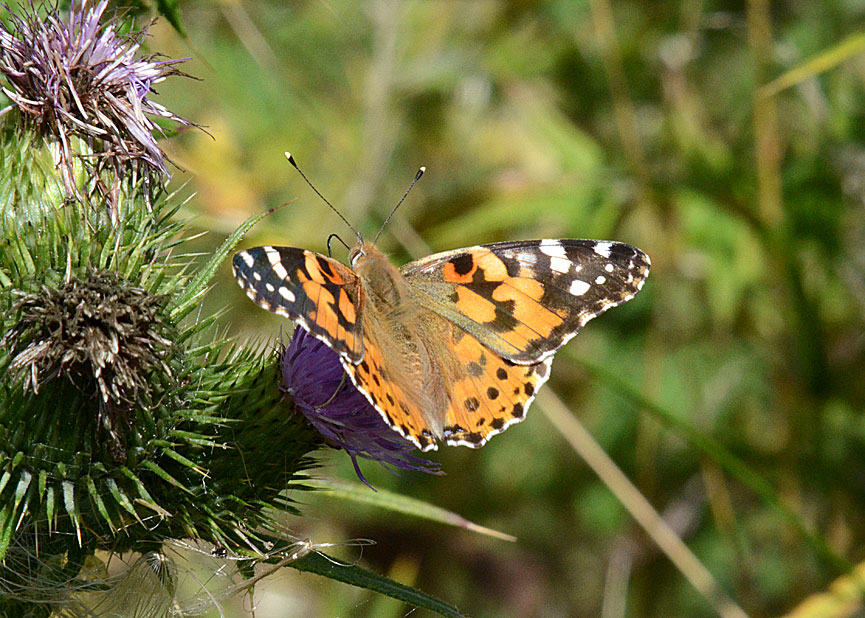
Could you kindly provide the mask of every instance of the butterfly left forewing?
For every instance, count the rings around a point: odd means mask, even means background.
[[[508,242],[477,246],[433,255],[405,265],[401,270],[415,289],[424,296],[432,310],[463,328],[501,356],[519,364],[535,364],[549,357],[580,330],[593,317],[632,298],[641,288],[649,272],[650,262],[648,256],[638,249],[622,243],[601,241],[564,239]]]

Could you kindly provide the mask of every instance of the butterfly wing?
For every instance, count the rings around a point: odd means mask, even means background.
[[[403,381],[399,379],[400,367],[394,365],[395,358],[385,356],[385,351],[376,342],[366,339],[364,343],[364,354],[362,360],[356,364],[342,360],[343,366],[355,386],[377,410],[385,422],[395,431],[424,451],[437,449],[436,439],[438,432],[432,428],[425,410],[418,397],[408,392]]]
[[[345,265],[317,253],[296,248],[263,246],[239,252],[233,257],[233,271],[239,284],[256,304],[267,310],[291,318],[350,362],[358,362],[363,356],[362,322],[361,317],[363,303],[362,290],[356,274]]]
[[[451,404],[448,410],[443,431],[443,437],[447,444],[478,448],[484,445],[492,436],[501,432],[511,425],[523,420],[538,390],[548,379],[553,356],[533,365],[517,365],[494,354],[475,337],[455,326],[451,338],[451,348],[462,365],[463,373],[448,385]]]
[[[590,320],[610,308],[630,300],[641,288],[649,272],[650,261],[647,255],[638,249],[622,243],[588,240],[563,239],[507,242],[484,245],[435,254],[405,265],[401,271],[433,311],[461,327],[503,358],[522,365],[534,365],[548,358],[578,332]]]
[[[343,360],[343,365],[354,384],[377,410],[388,425],[423,451],[437,449],[436,438],[442,439],[448,444],[477,448],[483,446],[491,436],[503,431],[510,425],[523,420],[537,390],[548,379],[552,356],[534,365],[517,365],[498,356],[471,334],[430,311],[418,328],[431,336],[424,339],[429,343],[439,340],[434,333],[443,333],[442,347],[428,349],[435,367],[431,372],[411,371],[412,377],[420,379],[422,390],[411,390],[412,380],[406,381],[402,371],[405,366],[413,367],[424,366],[425,362],[417,357],[401,357],[393,348],[388,355],[376,339],[365,339],[364,356],[360,363],[354,364]],[[368,323],[364,337],[374,336],[375,326]],[[440,322],[441,329],[427,327]]]
[[[649,259],[642,251],[621,243],[580,240],[547,240],[500,243],[440,253],[406,265],[400,271],[416,294],[414,319],[402,325],[404,332],[394,335],[364,313],[364,288],[355,272],[338,262],[306,250],[278,247],[261,247],[237,253],[233,263],[238,282],[258,306],[293,319],[340,354],[341,360],[353,383],[363,392],[389,425],[424,451],[436,448],[437,437],[453,445],[480,447],[493,435],[522,420],[539,387],[547,380],[553,353],[580,330],[587,321],[611,307],[627,301],[639,291],[649,271]],[[413,364],[396,352],[417,353],[423,348],[425,356]],[[417,345],[405,347],[408,340],[417,341]],[[428,385],[436,395],[427,397]],[[418,388],[417,375],[424,376]]]

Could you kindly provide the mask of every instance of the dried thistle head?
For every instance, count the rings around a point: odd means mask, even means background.
[[[0,345],[9,346],[11,353],[10,372],[24,372],[24,388],[37,393],[41,384],[63,376],[84,392],[92,390],[100,399],[97,427],[106,433],[115,459],[122,460],[124,456],[123,434],[130,419],[130,413],[136,406],[149,404],[145,396],[155,375],[171,381],[172,372],[165,360],[172,347],[168,326],[161,315],[165,299],[127,282],[111,271],[93,271],[88,279],[74,278],[56,287],[43,286],[39,292],[23,294],[11,309],[22,316],[3,338]]]
[[[18,14],[10,12],[8,25],[0,24],[0,73],[6,82],[1,91],[13,102],[0,115],[15,107],[34,125],[58,144],[58,163],[62,171],[68,195],[78,195],[72,173],[73,156],[86,156],[97,189],[105,196],[116,197],[121,179],[141,179],[149,184],[169,176],[164,156],[153,134],[161,130],[152,118],[160,118],[189,126],[193,124],[150,99],[155,85],[171,75],[181,74],[175,66],[183,60],[160,60],[154,55],[136,57],[146,36],[146,31],[138,31],[126,36],[118,35],[113,19],[100,23],[107,7],[107,0],[88,7],[87,0],[73,0],[65,20],[55,6],[43,18],[33,6],[21,6]],[[101,173],[107,169],[113,171],[113,179],[107,184]],[[85,152],[76,152],[75,139],[87,145]]]

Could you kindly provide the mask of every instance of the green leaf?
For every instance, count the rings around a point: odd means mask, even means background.
[[[142,461],[142,467],[146,468],[165,481],[178,488],[188,492],[189,490],[162,468],[151,460]]]
[[[29,276],[33,276],[36,271],[35,263],[23,240],[19,238],[14,244],[15,247],[18,251],[18,268]]]
[[[172,448],[167,447],[163,449],[163,453],[172,459],[183,465],[192,469],[203,476],[206,476],[207,472],[197,465],[196,463],[180,454]]]
[[[105,504],[92,478],[88,475],[84,479],[86,485],[90,494],[91,498],[94,502],[98,511],[112,530],[117,530],[117,528],[114,524],[109,514]]]
[[[517,541],[516,537],[478,525],[452,512],[428,503],[403,495],[381,490],[372,493],[367,487],[333,479],[309,479],[308,484],[317,488],[330,490],[327,494],[321,494],[328,496],[386,509],[407,515],[461,528],[481,534],[508,541]]]
[[[32,476],[27,470],[22,470],[15,492],[15,500],[13,509],[17,511],[19,504],[23,501],[26,496],[32,480]]]
[[[839,64],[861,53],[865,48],[865,33],[855,33],[820,54],[784,73],[782,75],[761,87],[758,91],[758,96],[764,98],[773,96],[785,89],[800,83],[833,68]]]
[[[318,574],[330,579],[377,592],[412,605],[432,611],[442,616],[460,618],[465,615],[454,606],[422,592],[394,581],[384,576],[340,561],[316,551],[308,554],[286,565],[301,571]]]
[[[14,530],[14,513],[11,508],[7,507],[7,508],[0,509],[0,560],[4,560],[8,549],[12,534]]]
[[[120,473],[134,483],[137,491],[145,503],[155,504],[155,501],[147,491],[145,484],[126,466],[120,466]],[[161,511],[165,512],[165,510],[160,508]]]
[[[128,512],[137,518],[138,517],[136,512],[130,501],[123,491],[119,488],[115,480],[109,477],[105,480],[109,490],[117,503]]]
[[[78,508],[78,504],[75,498],[75,488],[73,483],[69,481],[63,481],[62,484],[63,489],[64,505],[72,523],[75,527],[79,545],[82,543],[81,528],[81,516]]]
[[[163,15],[183,39],[187,38],[187,33],[182,23],[179,8],[176,0],[156,0],[156,5],[159,13]]]
[[[5,488],[12,476],[10,472],[6,470],[0,478],[0,492],[2,492]]]
[[[45,513],[48,526],[50,531],[54,521],[55,515],[55,489],[53,485],[47,487],[45,491]]]

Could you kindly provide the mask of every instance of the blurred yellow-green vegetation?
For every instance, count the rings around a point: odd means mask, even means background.
[[[862,579],[844,577],[865,558],[865,59],[861,53],[865,4],[856,0],[789,2],[486,0],[245,2],[221,0],[179,4],[186,40],[163,19],[151,31],[150,47],[173,57],[192,57],[183,69],[199,79],[166,82],[159,102],[205,127],[165,142],[177,189],[194,194],[185,211],[206,234],[197,247],[207,253],[248,215],[289,202],[249,233],[242,246],[272,243],[323,251],[330,232],[352,241],[351,231],[316,197],[282,155],[288,149],[318,188],[367,236],[372,237],[421,165],[428,170],[378,242],[398,264],[434,251],[509,239],[567,237],[626,241],[650,253],[654,269],[640,296],[591,323],[557,355],[549,386],[661,515],[739,608],[751,616],[862,616]],[[298,495],[304,516],[285,522],[300,537],[341,546],[328,551],[452,602],[470,616],[589,616],[620,617],[740,615],[722,601],[701,596],[688,581],[701,573],[677,568],[560,432],[540,399],[525,420],[478,451],[448,447],[433,455],[447,476],[403,472],[398,477],[365,460],[360,466],[374,486],[418,498],[519,538],[512,543],[318,495]],[[287,570],[256,585],[253,595],[223,601],[225,616],[307,616],[384,616],[427,615],[349,586]],[[221,310],[232,335],[270,347],[293,326],[253,306],[235,285],[227,263],[202,312]],[[322,451],[320,474],[355,482],[351,462],[344,452]]]

